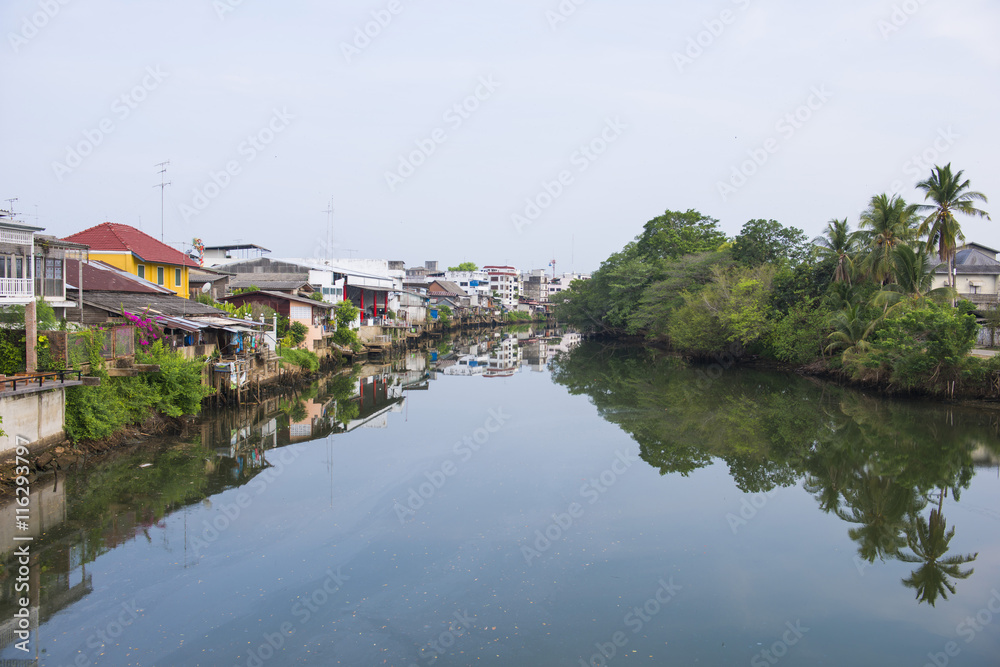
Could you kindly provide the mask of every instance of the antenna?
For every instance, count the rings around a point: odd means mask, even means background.
[[[9,203],[8,211],[12,220],[15,216],[14,208],[13,203],[19,200],[16,197],[4,200]]]
[[[164,181],[167,166],[171,163],[167,161],[153,165],[160,168],[159,174],[161,175],[161,183],[153,186],[161,188],[161,242],[164,242],[164,195],[165,187],[172,184]]]
[[[332,250],[332,242],[333,228],[332,215],[335,209],[332,206],[333,198],[331,197],[328,207],[322,212],[327,213],[327,230],[326,253],[326,259],[330,261]]]

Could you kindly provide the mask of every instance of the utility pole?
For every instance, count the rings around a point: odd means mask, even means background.
[[[159,174],[161,175],[161,183],[153,186],[161,188],[161,242],[164,242],[164,195],[165,187],[172,184],[170,182],[166,182],[165,179],[166,168],[171,163],[168,161],[167,161],[153,165],[160,168]]]

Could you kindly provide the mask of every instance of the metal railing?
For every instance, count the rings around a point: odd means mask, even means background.
[[[9,377],[0,378],[0,391],[5,391],[9,388],[16,392],[20,383],[22,389],[34,385],[41,387],[44,385],[45,380],[57,381],[61,384],[65,383],[67,376],[71,376],[75,375],[77,381],[81,381],[82,371],[76,370],[62,370],[58,371],[17,375]]]

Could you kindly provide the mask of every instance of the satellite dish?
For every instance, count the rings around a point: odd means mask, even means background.
[[[202,294],[203,293],[207,293],[211,290],[212,286],[212,284],[208,282],[207,282],[205,283],[204,283],[201,289]]]

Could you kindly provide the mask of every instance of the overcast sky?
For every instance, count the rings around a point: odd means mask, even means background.
[[[160,189],[156,163],[166,161],[165,240],[179,246],[198,236],[209,246],[243,241],[268,247],[278,256],[326,256],[327,205],[333,200],[334,255],[455,264],[463,260],[540,269],[555,257],[559,270],[592,270],[666,209],[696,209],[717,219],[731,236],[751,218],[772,218],[816,235],[831,217],[857,217],[872,195],[896,188],[909,199],[932,162],[953,164],[990,198],[994,222],[963,220],[968,238],[1000,248],[1000,39],[1000,7],[995,0],[845,0],[819,3],[785,0],[722,0],[686,3],[645,0],[506,0],[502,2],[262,0],[4,0],[0,7],[3,28],[0,199],[13,198],[22,219],[61,237],[105,221],[129,224],[160,237]]]

